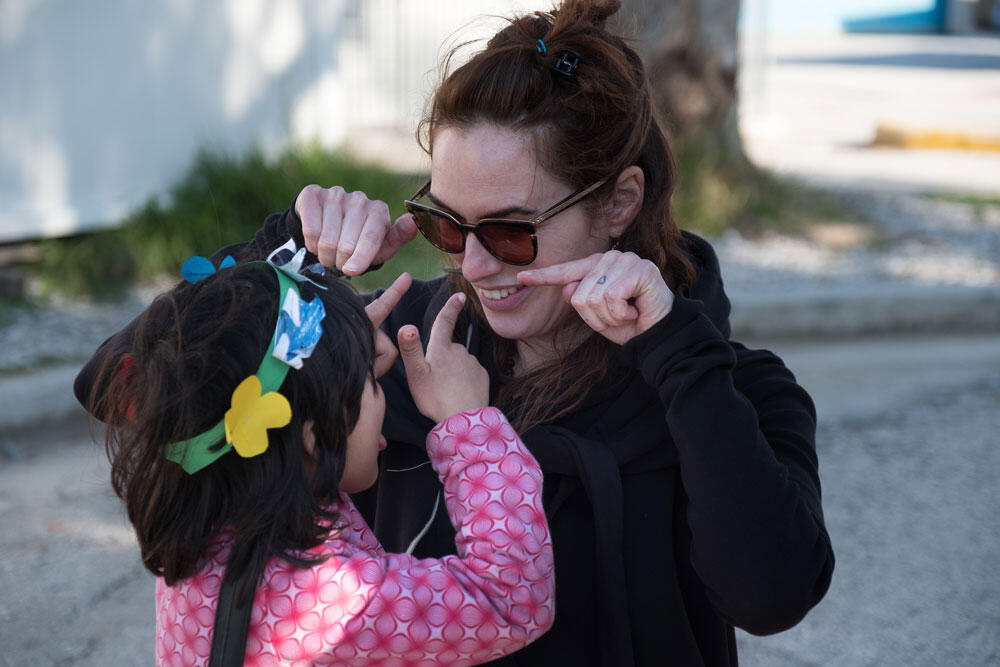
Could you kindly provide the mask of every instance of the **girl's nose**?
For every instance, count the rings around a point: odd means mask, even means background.
[[[461,259],[461,265],[462,275],[470,282],[475,283],[497,273],[503,269],[504,264],[490,254],[473,234],[469,234],[466,239],[465,249]]]

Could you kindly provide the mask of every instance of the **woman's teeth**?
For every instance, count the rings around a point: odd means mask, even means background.
[[[507,297],[519,290],[523,288],[522,286],[493,290],[481,289],[481,295],[485,298],[493,300],[499,300]]]

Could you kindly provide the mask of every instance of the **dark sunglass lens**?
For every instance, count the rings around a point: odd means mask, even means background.
[[[516,264],[529,264],[534,258],[534,248],[530,232],[525,228],[499,222],[483,222],[477,227],[478,236],[495,255],[504,261]]]
[[[441,247],[450,252],[461,252],[464,248],[464,236],[460,227],[448,218],[440,216],[434,216],[435,222],[441,241]]]
[[[413,215],[420,231],[433,245],[447,252],[460,252],[463,248],[463,237],[461,229],[452,221],[446,217],[438,215],[426,210],[414,208],[410,211]]]

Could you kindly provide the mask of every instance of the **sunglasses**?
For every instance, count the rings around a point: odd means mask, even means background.
[[[531,220],[522,220],[491,218],[482,219],[473,225],[460,220],[453,214],[418,202],[422,197],[428,193],[431,185],[430,180],[409,200],[405,201],[406,210],[413,216],[419,230],[432,245],[447,253],[459,253],[464,252],[467,234],[471,232],[490,254],[504,263],[521,266],[530,264],[537,256],[536,228],[540,225],[583,199],[605,183],[607,178],[574,192]]]

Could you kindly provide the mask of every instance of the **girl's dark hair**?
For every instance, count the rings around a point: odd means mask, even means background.
[[[300,553],[322,543],[339,519],[325,507],[336,496],[344,467],[347,437],[358,419],[364,383],[372,378],[373,330],[360,298],[347,283],[327,280],[327,291],[300,282],[301,297],[308,301],[319,296],[327,309],[318,346],[300,369],[291,369],[279,390],[292,406],[291,423],[280,429],[268,429],[269,446],[263,454],[245,459],[232,450],[193,475],[163,456],[165,445],[195,436],[214,426],[229,408],[233,390],[243,379],[256,372],[274,333],[279,301],[278,280],[271,266],[252,264],[223,270],[197,283],[183,283],[157,298],[138,319],[125,356],[107,360],[100,375],[110,378],[91,399],[90,412],[103,416],[107,424],[106,447],[112,466],[112,486],[123,501],[137,535],[144,566],[170,584],[195,574],[221,531],[232,535],[226,578],[246,571],[261,572],[267,559],[276,556],[304,567],[313,561]],[[313,463],[306,465],[302,439],[303,423],[313,419],[316,442]]]
[[[451,63],[463,46],[456,47],[444,60],[443,77],[418,128],[418,141],[432,155],[435,137],[443,127],[464,128],[484,122],[526,132],[533,139],[536,160],[550,173],[576,190],[605,178],[609,181],[584,202],[595,215],[614,188],[617,176],[628,166],[638,165],[644,173],[644,198],[638,216],[617,241],[618,250],[631,251],[657,264],[671,289],[695,279],[692,264],[679,246],[680,232],[672,217],[670,202],[677,174],[666,137],[655,116],[651,92],[642,61],[624,39],[609,32],[604,25],[620,8],[619,0],[564,0],[556,10],[515,17],[466,63],[452,70]],[[591,332],[586,342],[545,367],[506,383],[498,398],[499,405],[512,410],[515,423],[520,429],[566,414],[583,399],[587,390],[604,376],[614,350],[604,338]],[[515,354],[514,342],[496,338],[494,346],[499,368],[508,367]],[[555,70],[555,63],[567,49],[579,55],[580,63],[569,77]],[[456,287],[465,291],[475,308],[479,302],[467,282],[456,276]],[[564,326],[583,328],[583,322],[576,316]]]

